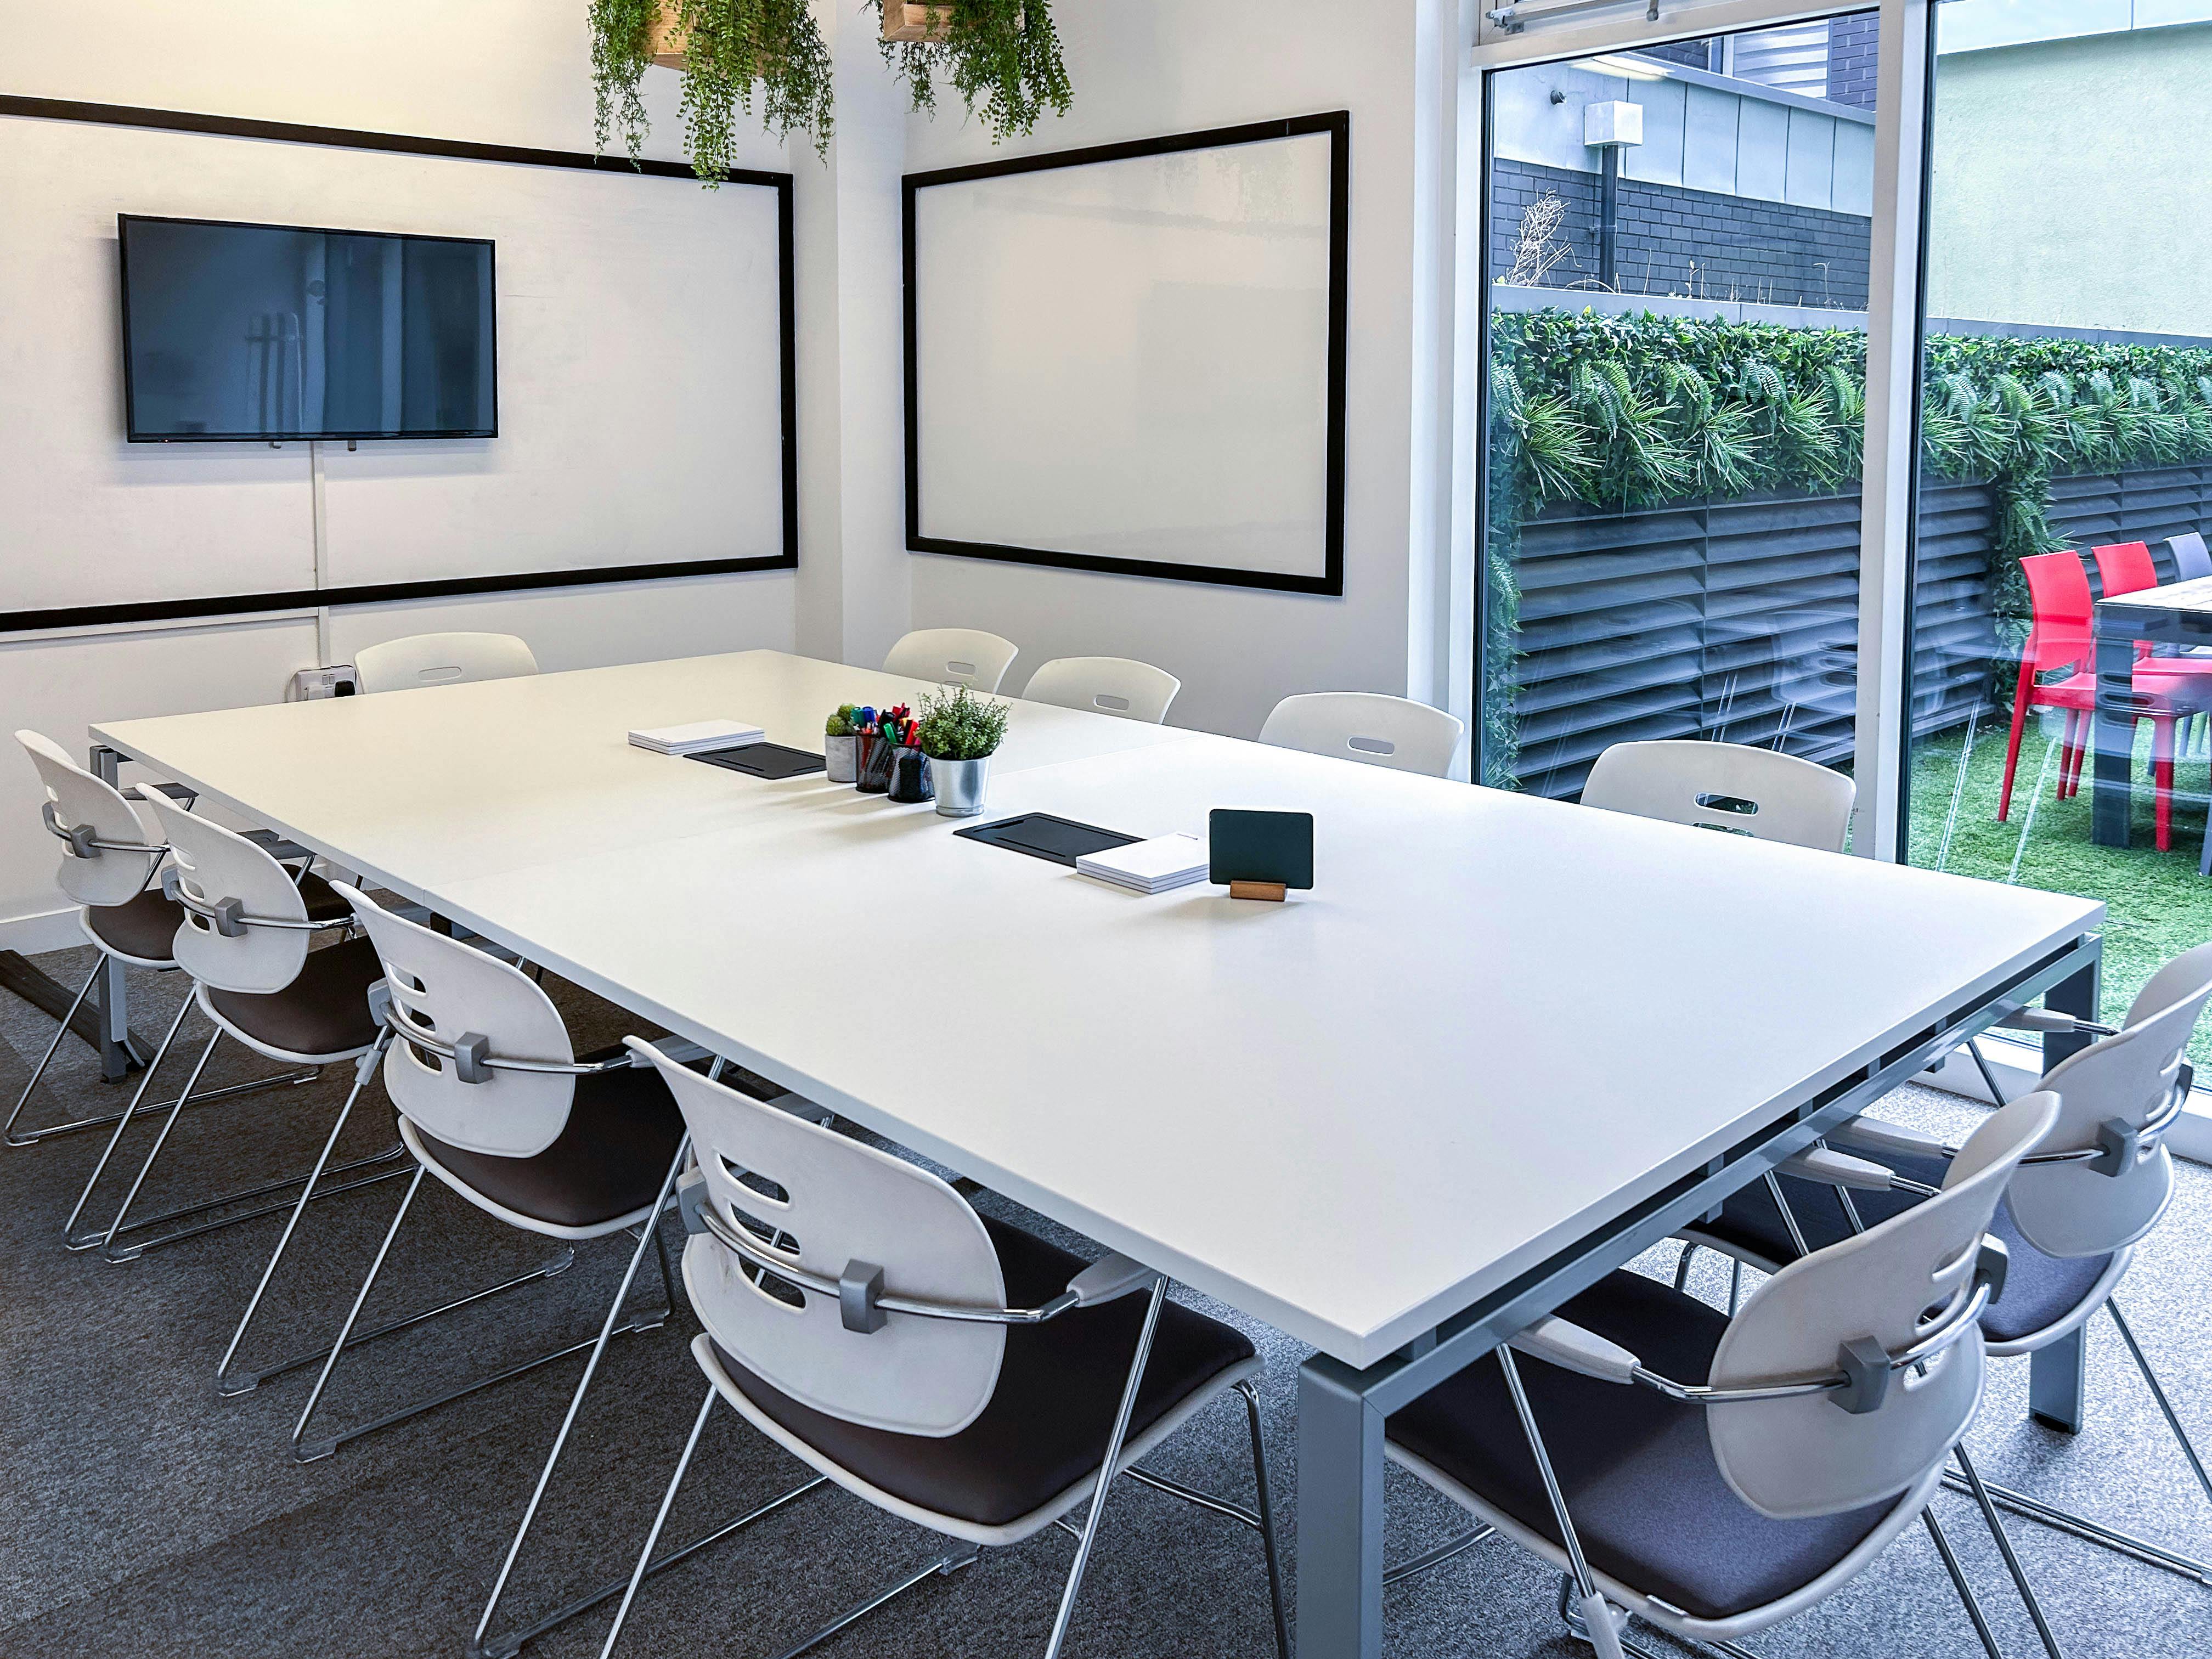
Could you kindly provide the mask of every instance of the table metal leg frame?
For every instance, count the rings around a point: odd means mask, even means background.
[[[1778,1165],[2002,1017],[2038,1000],[2094,1018],[2100,940],[2083,939],[1948,1014],[1884,1057],[1799,1108],[1794,1115],[1646,1200],[1590,1237],[1451,1318],[1403,1350],[1362,1370],[1322,1353],[1310,1356],[1299,1369],[1297,1640],[1301,1659],[1379,1659],[1382,1638],[1384,1425],[1389,1415],[1503,1344],[1514,1334]]]

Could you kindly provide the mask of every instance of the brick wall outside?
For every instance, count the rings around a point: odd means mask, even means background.
[[[1878,40],[1878,15],[1871,12],[1838,16],[1829,21],[1828,100],[1869,110],[1875,106],[1875,75]]]
[[[1626,179],[1620,181],[1616,286],[1623,294],[1685,294],[1701,298],[1784,305],[1864,309],[1869,293],[1870,222],[1867,217]],[[1595,286],[1599,267],[1597,175],[1500,159],[1494,163],[1492,210],[1492,277],[1502,278],[1511,267],[1522,213],[1547,191],[1561,198],[1568,210],[1557,236],[1571,252],[1542,281],[1547,287]]]

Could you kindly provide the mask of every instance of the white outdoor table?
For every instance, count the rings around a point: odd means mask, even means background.
[[[622,748],[627,727],[732,714],[791,743],[881,678],[769,653],[100,726],[96,738],[657,1022],[1316,1346],[1300,1381],[1299,1639],[1307,1659],[1380,1651],[1382,1419],[2014,1007],[2042,994],[2093,1015],[2100,904],[1759,842],[1221,738],[1020,704],[982,820],[1039,809],[1138,835],[1203,830],[1213,805],[1310,810],[1316,818],[1316,890],[1281,905],[1234,902],[1210,885],[1145,898],[954,834],[957,823],[812,778],[773,783]],[[848,1013],[856,1001],[905,1011],[897,1041]]]

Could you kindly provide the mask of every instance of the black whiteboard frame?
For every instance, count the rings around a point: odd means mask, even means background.
[[[1337,597],[1343,595],[1343,568],[1350,161],[1349,112],[1328,112],[906,174],[902,181],[902,237],[905,478],[907,546],[910,551],[1117,574]],[[990,178],[1278,140],[1326,133],[1331,140],[1328,371],[1325,448],[1324,570],[1316,575],[1109,556],[927,536],[921,532],[916,262],[916,198],[922,189]]]
[[[257,614],[277,611],[796,568],[799,553],[793,179],[790,173],[732,168],[724,175],[726,183],[774,190],[777,198],[780,390],[781,441],[781,550],[776,555],[663,562],[21,611],[0,611],[0,633]],[[693,169],[680,163],[460,141],[149,108],[0,94],[0,116],[88,124],[502,164],[596,172],[615,177],[695,179]]]

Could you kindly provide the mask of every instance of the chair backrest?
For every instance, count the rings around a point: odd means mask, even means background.
[[[2209,551],[2203,536],[2197,532],[2188,532],[2168,538],[2167,545],[2173,559],[2179,580],[2192,580],[2212,577],[2212,551]]]
[[[1114,657],[1072,657],[1050,660],[1035,671],[1022,695],[1024,699],[1156,724],[1161,723],[1181,687],[1180,679],[1164,670],[1137,660]]]
[[[289,873],[263,847],[204,817],[186,811],[165,797],[155,795],[149,801],[170,846],[181,894],[213,908],[234,899],[241,915],[305,923],[308,919],[304,900]],[[283,990],[298,975],[313,935],[299,929],[245,926],[232,935],[221,932],[216,922],[188,909],[176,935],[175,959],[193,978],[217,989],[261,995]]]
[[[1585,783],[1580,800],[1585,805],[1691,826],[1726,830],[1755,838],[1837,853],[1844,851],[1855,801],[1855,781],[1832,769],[1778,751],[1715,741],[1666,739],[1616,743],[1601,753]]]
[[[122,844],[151,844],[158,841],[116,787],[80,766],[56,744],[35,731],[22,729],[15,733],[38,772],[56,823],[64,830],[88,827],[93,839]],[[162,855],[93,848],[83,857],[55,843],[63,852],[57,879],[64,894],[82,905],[106,907],[125,903],[143,891]]]
[[[2039,1085],[2059,1094],[2063,1112],[2044,1150],[2063,1152],[2096,1147],[2108,1124],[2139,1130],[2169,1102],[2190,1038],[2212,992],[2212,943],[2186,951],[2162,965],[2138,994],[2120,1034],[2095,1042],[2054,1066]],[[2162,1145],[2140,1162],[2115,1155],[2109,1166],[2077,1163],[2028,1165],[2014,1176],[2009,1201],[2014,1222],[2029,1242],[2049,1255],[2073,1257],[2103,1255],[2141,1239],[2156,1224],[2171,1199],[2173,1180],[2170,1155]]]
[[[450,632],[405,636],[365,647],[355,655],[354,666],[361,691],[365,695],[419,687],[534,675],[539,669],[528,643],[512,635],[480,632]]]
[[[723,1086],[669,1060],[651,1044],[632,1037],[631,1050],[658,1066],[684,1113],[715,1218],[758,1243],[763,1256],[836,1280],[853,1268],[882,1270],[884,1294],[969,1307],[1003,1308],[1006,1291],[994,1245],[969,1203],[934,1174]],[[815,1409],[849,1422],[896,1432],[945,1437],[969,1425],[988,1403],[997,1383],[1006,1328],[884,1311],[881,1328],[866,1332],[846,1328],[837,1297],[808,1292],[755,1268],[708,1233],[691,1238],[683,1261],[686,1291],[699,1317],[717,1344],[772,1385]]]
[[[884,672],[948,684],[966,684],[979,691],[997,692],[1009,666],[1018,653],[1018,647],[1000,636],[983,630],[952,628],[912,630],[896,642],[885,658]]]
[[[1328,692],[1295,695],[1281,700],[1270,713],[1258,737],[1261,743],[1436,776],[1447,775],[1458,747],[1464,724],[1446,711],[1399,697],[1367,692]]]
[[[2104,598],[2110,598],[2160,585],[2148,544],[2137,541],[2093,547]]]
[[[331,887],[348,902],[377,950],[393,1007],[404,1022],[447,1048],[481,1036],[485,1057],[568,1066],[575,1057],[567,1025],[544,991],[515,966],[386,910],[354,887],[334,882]],[[386,1093],[401,1114],[439,1140],[479,1153],[507,1158],[530,1158],[550,1146],[566,1127],[576,1087],[574,1075],[488,1068],[474,1083],[463,1079],[454,1061],[402,1040],[392,1043],[384,1062]]]
[[[2092,602],[2087,572],[2077,552],[2062,550],[2023,557],[2020,562],[2031,596],[2032,627],[2025,650],[2033,672],[2040,673],[2063,668],[2085,668],[2090,658]]]
[[[1903,1354],[1972,1294],[1980,1243],[2019,1160],[2046,1135],[2059,1110],[2057,1097],[2046,1091],[2029,1094],[1987,1118],[1954,1161],[1942,1194],[1859,1234],[1796,1261],[1757,1288],[1724,1332],[1708,1377],[1714,1389],[1746,1389],[1837,1375],[1844,1347],[1870,1338],[1891,1355]],[[1712,1404],[1706,1412],[1708,1434],[1727,1482],[1753,1509],[1775,1518],[1809,1517],[1855,1509],[1905,1492],[1943,1462],[1972,1418],[1980,1396],[1984,1352],[1979,1331],[1971,1329],[1917,1370],[1890,1370],[1881,1401],[1867,1410],[1847,1410],[1833,1395]]]

